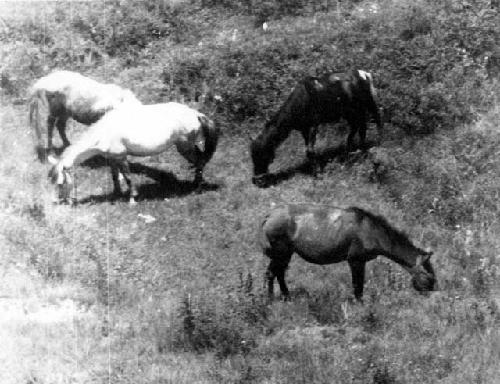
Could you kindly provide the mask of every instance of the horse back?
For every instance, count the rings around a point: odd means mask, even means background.
[[[271,212],[263,226],[263,231],[267,240],[266,247],[271,248],[276,248],[276,243],[283,250],[283,244],[287,245],[287,249],[297,253],[307,261],[318,264],[327,264],[345,260],[351,236],[354,223],[353,215],[340,208],[322,205],[300,204],[292,204],[285,207],[281,207]]]

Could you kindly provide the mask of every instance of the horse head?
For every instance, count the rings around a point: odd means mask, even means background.
[[[250,152],[251,158],[253,165],[253,174],[252,181],[255,185],[263,187],[265,178],[268,173],[269,164],[271,163],[274,158],[274,149],[268,147],[258,138],[250,141]]]
[[[433,253],[432,251],[426,251],[419,249],[419,254],[417,255],[412,281],[413,286],[416,290],[421,292],[426,291],[430,291],[434,290],[436,282],[436,278],[430,259]]]
[[[61,161],[50,154],[47,159],[52,166],[49,171],[48,176],[53,184],[57,184],[58,190],[58,194],[57,198],[61,201],[68,201],[70,193],[72,183],[72,179],[70,174],[64,167]]]

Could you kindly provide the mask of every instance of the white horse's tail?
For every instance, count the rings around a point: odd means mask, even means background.
[[[34,130],[36,138],[35,149],[37,153],[38,157],[40,161],[45,161],[45,150],[42,141],[41,123],[40,121],[41,119],[39,107],[40,103],[46,104],[46,95],[44,89],[34,89],[31,95],[29,103],[30,105],[29,115],[29,119],[30,127]]]

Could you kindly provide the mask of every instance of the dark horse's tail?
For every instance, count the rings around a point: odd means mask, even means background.
[[[201,130],[203,135],[204,141],[204,149],[201,155],[204,164],[208,163],[214,154],[217,147],[218,142],[220,135],[220,127],[216,126],[214,122],[205,116],[203,115],[198,117],[201,125]]]
[[[271,214],[272,213],[267,213],[261,221],[258,230],[258,238],[257,238],[259,246],[261,247],[261,251],[272,247],[264,231],[264,226],[267,222]]]
[[[379,145],[382,140],[383,134],[383,125],[381,115],[381,109],[378,108],[375,100],[376,98],[376,90],[373,83],[373,79],[371,73],[361,70],[357,70],[356,73],[357,80],[362,82],[366,84],[367,88],[368,94],[365,101],[367,110],[371,113],[375,121],[377,128],[377,130]]]

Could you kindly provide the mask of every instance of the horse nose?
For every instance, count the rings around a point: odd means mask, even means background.
[[[259,174],[261,175],[256,175],[252,177],[252,183],[257,186],[257,187],[262,188],[266,187],[267,183],[266,181],[265,174]]]

